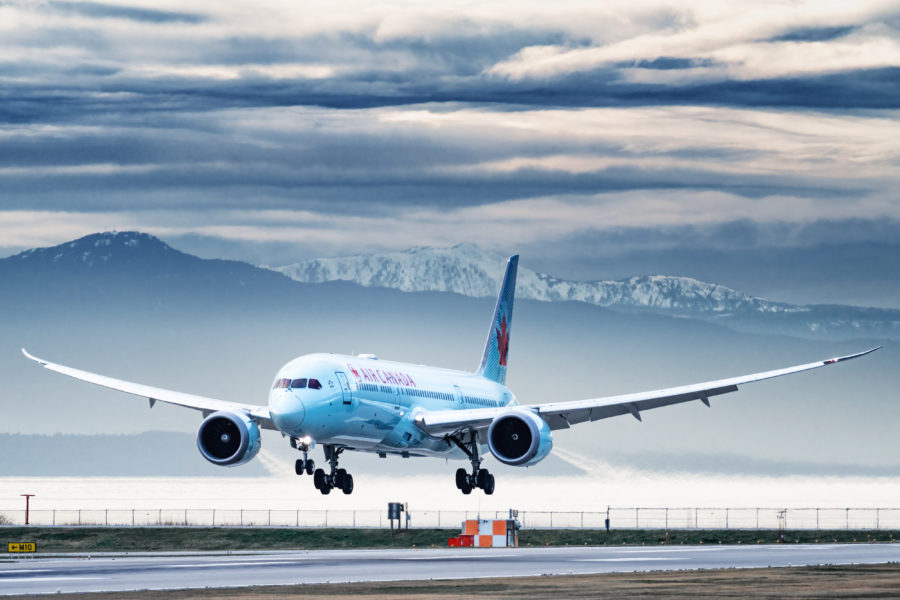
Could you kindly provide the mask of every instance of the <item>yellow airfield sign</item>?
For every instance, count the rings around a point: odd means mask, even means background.
[[[20,542],[16,543],[10,542],[8,545],[8,553],[32,553],[36,552],[36,542]]]

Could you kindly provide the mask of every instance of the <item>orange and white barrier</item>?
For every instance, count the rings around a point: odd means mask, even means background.
[[[463,523],[462,534],[459,539],[461,543],[453,545],[469,545],[466,538],[471,537],[472,546],[481,548],[490,547],[518,547],[518,523],[514,520],[468,520]]]

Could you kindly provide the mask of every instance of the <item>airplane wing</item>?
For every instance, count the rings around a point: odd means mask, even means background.
[[[577,401],[560,402],[522,406],[521,408],[532,410],[543,418],[553,430],[568,428],[574,424],[627,414],[631,414],[640,421],[642,411],[699,399],[709,407],[709,397],[736,391],[739,385],[805,371],[846,361],[866,355],[881,348],[880,346],[862,352],[801,365],[726,379],[658,390]],[[495,417],[510,409],[502,408],[432,411],[423,411],[414,418],[421,429],[433,435],[447,435],[463,429],[481,430],[489,426]]]
[[[278,431],[271,419],[268,409],[262,406],[225,401],[141,384],[117,379],[57,364],[41,359],[30,354],[23,347],[22,352],[28,358],[53,371],[100,386],[131,394],[149,398],[151,407],[158,401],[203,411],[204,415],[218,411],[242,412],[248,414],[261,427]]]

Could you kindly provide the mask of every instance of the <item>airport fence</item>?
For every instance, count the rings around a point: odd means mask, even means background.
[[[517,511],[516,516],[524,529],[604,529],[608,518],[611,529],[711,529],[900,530],[900,508],[693,508],[611,507],[602,511]],[[45,509],[29,511],[28,521],[33,526],[86,527],[282,527],[391,528],[386,510],[272,510],[174,509]],[[457,528],[465,519],[509,519],[510,511],[411,510],[403,515],[403,526],[411,528]],[[0,523],[10,526],[25,525],[25,510],[7,510],[0,513]]]

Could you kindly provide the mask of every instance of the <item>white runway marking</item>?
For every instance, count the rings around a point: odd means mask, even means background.
[[[727,550],[728,546],[702,548],[696,546],[680,547],[666,546],[664,551],[668,553],[687,552],[693,553],[704,552],[721,552]],[[612,548],[623,554],[658,553],[664,550],[653,548],[647,548],[633,549],[625,547],[620,549],[616,548]],[[749,548],[752,546],[746,546]]]
[[[15,571],[15,572],[19,574],[28,573],[36,573],[52,571],[52,569],[19,569]]]
[[[495,553],[488,554],[480,553],[476,554],[451,556],[433,556],[411,557],[400,557],[399,560],[416,561],[435,561],[456,560],[460,560],[482,558],[488,556],[492,558],[500,558],[514,556],[514,554],[493,554]]]
[[[661,557],[641,557],[637,558],[625,557],[620,557],[618,558],[596,558],[576,559],[580,562],[638,562],[661,561],[669,561],[678,560],[677,558]]]
[[[182,564],[176,565],[166,565],[166,568],[193,569],[229,567],[248,566],[259,566],[282,565],[292,562],[297,562],[293,559],[288,560],[264,561],[231,562],[213,563]]]
[[[79,576],[51,576],[49,577],[33,577],[21,578],[17,577],[0,579],[3,583],[22,582],[43,582],[58,581],[95,580],[108,579],[101,577]]]

